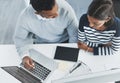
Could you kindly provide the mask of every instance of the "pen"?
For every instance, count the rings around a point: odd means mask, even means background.
[[[76,66],[72,66],[74,67],[68,72],[71,73],[81,65],[81,62],[79,62],[74,65]]]
[[[112,68],[109,70],[113,70],[120,69],[120,68]]]

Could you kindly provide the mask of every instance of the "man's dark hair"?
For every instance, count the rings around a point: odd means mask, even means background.
[[[52,10],[52,8],[53,8],[55,4],[55,0],[30,0],[30,3],[35,10],[41,12],[39,11],[46,10]]]
[[[87,14],[90,16],[95,18],[99,20],[104,20],[109,17],[111,17],[111,21],[110,19],[106,24],[105,22],[105,26],[109,26],[113,24],[115,15],[114,12],[113,8],[113,4],[112,0],[93,0],[88,9]]]

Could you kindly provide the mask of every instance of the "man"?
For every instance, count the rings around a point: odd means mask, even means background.
[[[33,43],[41,44],[42,43],[54,43],[71,42],[77,42],[77,32],[78,22],[74,12],[70,5],[64,0],[31,0],[30,3],[31,5],[23,11],[19,18],[17,25],[16,30],[14,37],[14,41],[18,52],[19,54],[22,58],[23,63],[26,68],[29,69],[33,68],[34,66],[32,59],[29,56],[28,50],[30,49],[29,45]]]

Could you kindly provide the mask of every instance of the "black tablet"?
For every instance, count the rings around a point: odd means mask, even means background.
[[[65,47],[61,46],[57,46],[55,53],[54,59],[65,60],[70,61],[77,62],[79,50],[78,48]]]

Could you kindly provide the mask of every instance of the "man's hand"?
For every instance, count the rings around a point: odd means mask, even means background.
[[[29,70],[34,68],[34,63],[32,59],[28,56],[25,56],[22,61],[23,64],[25,68]]]

